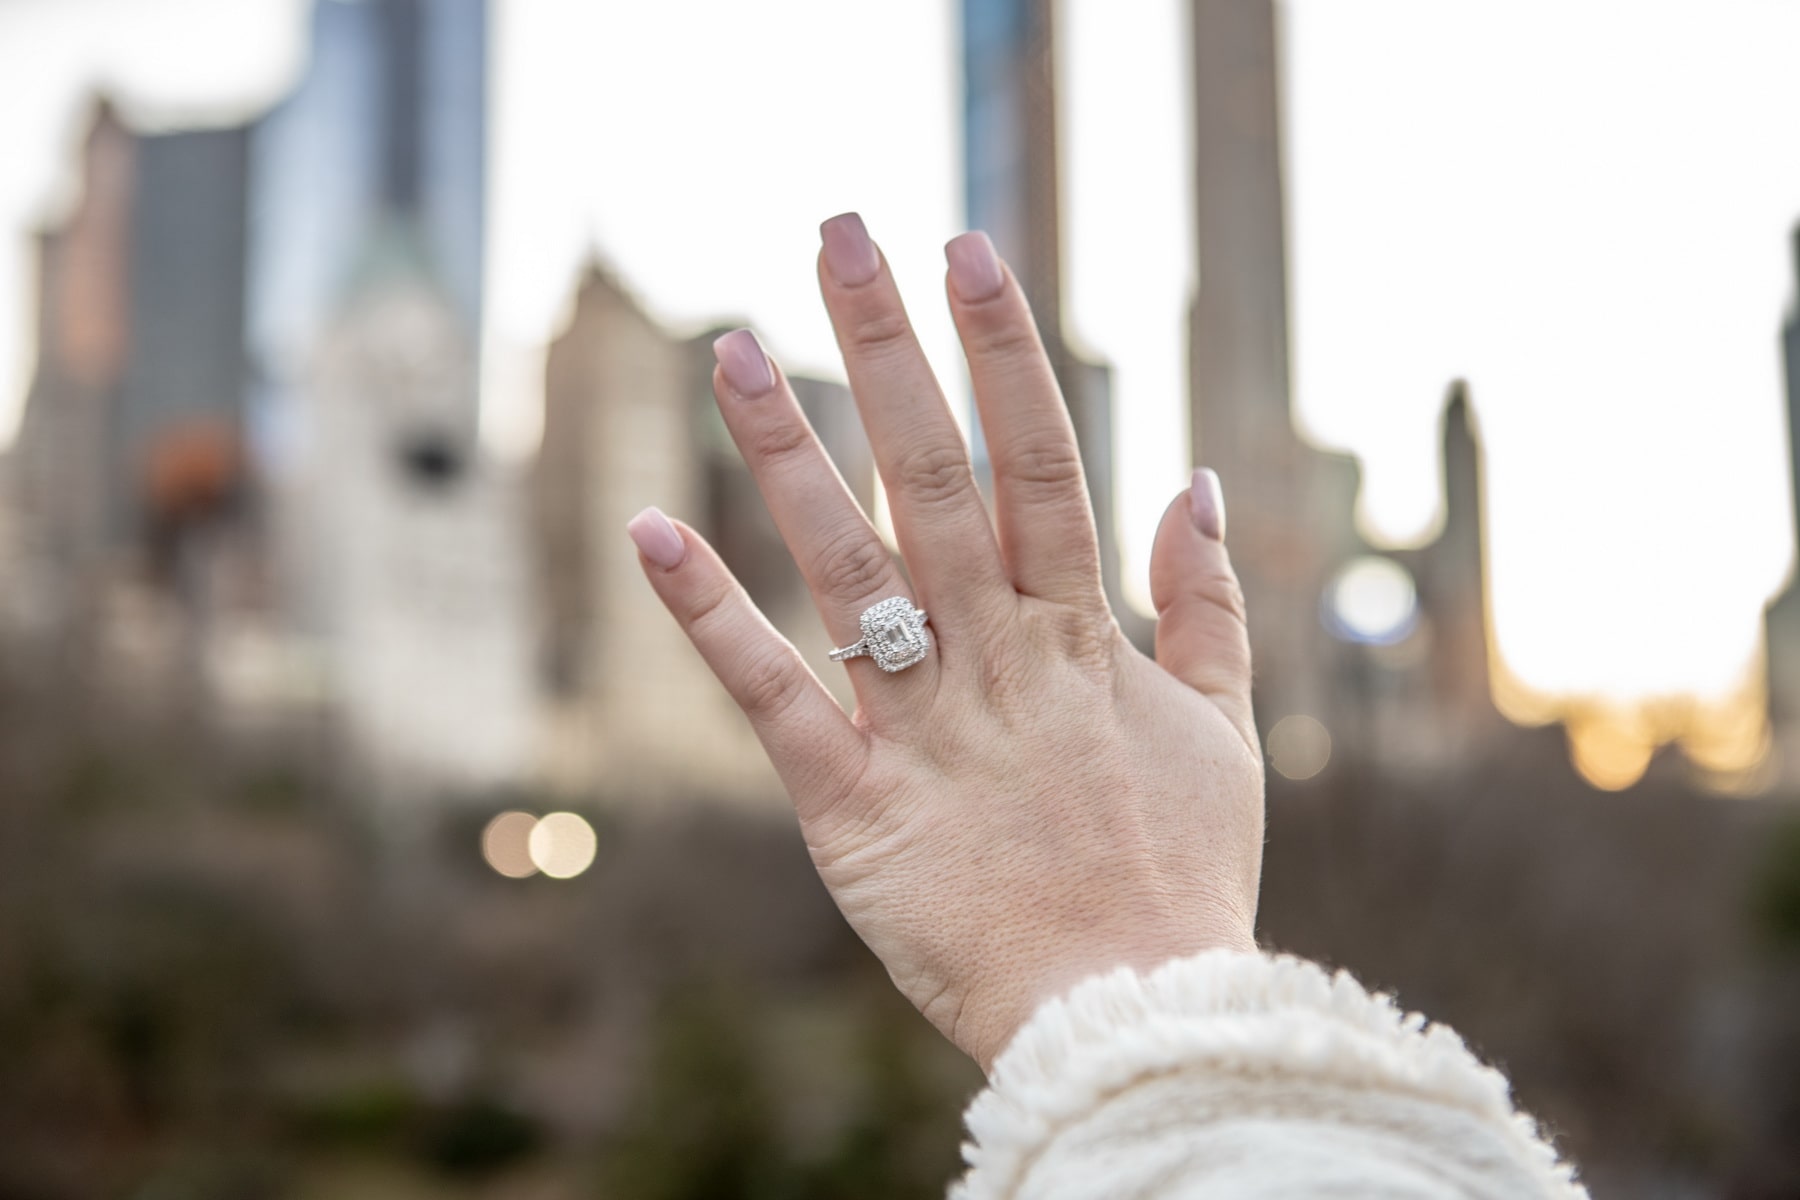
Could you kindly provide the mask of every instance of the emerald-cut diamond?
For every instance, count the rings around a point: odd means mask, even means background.
[[[903,597],[891,597],[872,605],[860,615],[862,639],[853,646],[833,651],[831,656],[835,662],[867,653],[884,671],[895,672],[922,661],[930,647],[930,637],[925,627],[928,615]]]

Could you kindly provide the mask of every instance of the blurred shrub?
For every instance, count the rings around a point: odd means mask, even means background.
[[[420,1143],[424,1160],[448,1174],[472,1176],[488,1175],[527,1159],[544,1144],[543,1130],[536,1121],[493,1097],[477,1095],[428,1113]]]
[[[605,1194],[659,1200],[936,1200],[956,1171],[960,1106],[973,1072],[937,1078],[926,1068],[933,1060],[962,1062],[942,1056],[946,1044],[886,987],[879,993],[851,989],[849,1055],[827,1063],[850,1078],[821,1146],[798,1146],[791,1117],[796,1092],[791,1065],[777,1061],[783,1048],[767,1043],[767,1001],[753,989],[714,982],[684,987],[668,996],[655,1021],[652,1042],[627,1128],[608,1151]],[[800,1043],[800,1053],[829,1055],[833,1046]]]
[[[292,1165],[265,1152],[240,1150],[208,1153],[188,1153],[156,1171],[141,1184],[127,1193],[127,1200],[279,1200],[289,1194]]]
[[[720,984],[687,987],[665,998],[652,1027],[650,1051],[625,1129],[612,1148],[607,1162],[608,1193],[650,1200],[769,1200],[792,1195],[795,1180],[785,1171],[771,1104],[753,1060],[748,1019],[741,998]]]
[[[423,1104],[415,1090],[399,1079],[383,1079],[365,1083],[356,1083],[295,1102],[290,1122],[297,1138],[307,1143],[330,1148],[375,1149],[397,1145],[418,1125]]]
[[[1759,932],[1767,942],[1777,948],[1792,952],[1800,952],[1800,820],[1788,820],[1775,829],[1752,883],[1752,902],[1754,918]]]

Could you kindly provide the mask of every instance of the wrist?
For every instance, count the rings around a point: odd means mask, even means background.
[[[1097,948],[1088,953],[1063,957],[1027,981],[1022,981],[1005,990],[1006,999],[998,1002],[978,1019],[957,1030],[954,1040],[988,1074],[1022,1028],[1045,1006],[1063,999],[1087,981],[1121,970],[1143,977],[1174,960],[1219,950],[1255,955],[1259,951],[1248,923],[1233,923],[1217,930],[1163,938],[1156,941]]]

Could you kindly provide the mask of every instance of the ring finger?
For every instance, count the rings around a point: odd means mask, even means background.
[[[887,597],[912,595],[887,547],[860,508],[815,435],[788,384],[749,330],[736,330],[713,343],[719,363],[713,382],[721,413],[762,494],[779,531],[801,571],[834,645],[847,646],[861,639],[860,614],[873,603]],[[848,664],[861,703],[928,688],[938,666],[934,653],[869,693],[864,690],[878,668],[867,662]]]

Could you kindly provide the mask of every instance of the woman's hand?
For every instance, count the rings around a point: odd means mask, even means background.
[[[751,721],[793,798],[814,862],[843,912],[915,1006],[986,1069],[1037,1005],[1089,975],[1121,965],[1140,968],[1212,947],[1252,948],[1262,840],[1262,765],[1250,708],[1250,668],[1240,593],[1223,544],[1224,514],[1216,477],[1203,470],[1165,512],[1153,551],[1150,583],[1159,618],[1154,663],[1123,638],[1103,597],[1094,523],[1071,424],[1020,288],[979,233],[949,243],[949,300],[968,361],[994,472],[995,520],[989,521],[962,438],[912,332],[890,272],[857,216],[849,213],[822,226],[821,287],[889,499],[911,586],[829,462],[782,377],[747,330],[719,338],[714,386],[721,410],[838,646],[860,640],[859,614],[881,598],[905,595],[928,612],[935,646],[917,665],[889,674],[865,657],[847,661],[859,703],[849,718],[696,533],[648,509],[629,525],[649,580]]]

